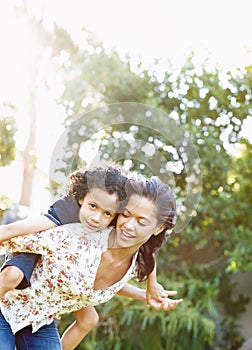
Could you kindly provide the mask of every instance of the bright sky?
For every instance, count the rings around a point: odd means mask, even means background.
[[[129,52],[133,55],[140,56],[149,63],[158,57],[171,60],[174,65],[179,65],[183,63],[187,55],[193,50],[200,62],[211,53],[212,61],[227,67],[231,65],[243,67],[252,64],[252,41],[251,0],[196,0],[157,0],[153,1],[139,0],[130,0],[123,2],[116,0],[88,0],[28,0],[32,11],[39,18],[42,12],[45,24],[49,27],[54,20],[67,28],[78,41],[80,30],[83,26],[96,34],[97,39],[101,40],[107,48],[114,47],[123,52]],[[30,72],[36,59],[32,54],[32,48],[35,44],[28,29],[23,26],[22,19],[15,17],[11,10],[11,4],[22,0],[0,0],[0,101],[7,100],[13,101],[18,107],[18,145],[21,149],[27,134],[27,121],[25,117],[27,106],[25,91]],[[42,150],[38,148],[39,165],[48,172],[48,162],[55,143],[62,130],[61,124],[62,113],[53,106],[52,97],[47,96],[45,89],[41,89],[38,104],[38,141]],[[44,76],[51,75],[45,69]]]
[[[57,0],[47,0],[46,8],[50,18],[54,18],[66,26],[73,32],[77,32],[80,27],[84,26],[93,32],[109,47],[116,47],[123,51],[128,51],[134,54],[139,55],[146,59],[152,59],[158,57],[169,58],[180,62],[193,49],[198,56],[205,57],[211,52],[214,60],[222,64],[247,65],[252,63],[251,51],[252,41],[251,0],[220,0],[189,0],[157,0],[153,1],[139,0],[129,0],[125,2],[114,0],[108,0],[103,2],[99,0],[86,1],[80,0],[67,1]]]

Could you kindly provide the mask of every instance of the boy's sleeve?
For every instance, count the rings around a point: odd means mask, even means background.
[[[47,212],[41,214],[44,215],[52,221],[57,226],[70,223],[80,222],[79,217],[79,213],[80,207],[75,199],[68,198],[66,197],[62,197],[64,198],[58,200],[52,205],[50,207]]]

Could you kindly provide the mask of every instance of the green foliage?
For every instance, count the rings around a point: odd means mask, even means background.
[[[16,131],[15,124],[15,120],[12,115],[13,113],[13,107],[8,105],[2,105],[0,108],[0,166],[5,166],[10,164],[15,158],[15,143],[14,136]]]
[[[251,270],[252,242],[251,206],[252,202],[251,180],[252,158],[251,145],[247,140],[243,140],[240,133],[244,122],[251,113],[252,89],[251,71],[249,69],[226,72],[210,67],[207,60],[199,67],[194,67],[193,56],[189,58],[176,76],[171,69],[164,72],[162,79],[157,79],[155,62],[152,67],[145,67],[140,60],[133,72],[130,57],[122,58],[115,52],[108,53],[101,43],[96,42],[92,36],[86,33],[86,45],[82,50],[72,44],[67,33],[61,33],[61,38],[66,38],[64,49],[68,54],[63,68],[66,76],[66,88],[59,102],[64,106],[67,114],[67,123],[90,108],[94,109],[115,102],[138,102],[150,104],[168,115],[190,135],[200,157],[203,178],[202,193],[197,210],[197,214],[184,230],[171,237],[167,246],[162,248],[158,257],[158,274],[160,281],[166,288],[178,290],[178,296],[185,300],[176,310],[168,313],[154,311],[142,303],[116,298],[105,304],[98,307],[100,315],[100,326],[89,335],[78,349],[162,349],[166,350],[201,349],[213,350],[224,349],[236,350],[243,341],[236,323],[238,315],[245,310],[248,299],[241,297],[234,301],[231,297],[233,286],[229,283],[230,273]],[[114,116],[102,115],[103,123],[99,125],[100,115],[88,122],[90,128],[78,130],[78,123],[72,127],[70,136],[73,147],[71,153],[76,152],[75,167],[81,159],[79,145],[81,136],[83,143],[92,139],[99,144],[99,151],[104,158],[120,159],[122,164],[131,157],[130,170],[140,171],[149,176],[149,169],[165,169],[168,161],[176,162],[176,155],[171,147],[168,153],[164,146],[167,142],[161,135],[146,127],[139,127],[132,119],[129,125],[120,126],[112,123]],[[175,177],[175,191],[180,201],[185,195],[185,167],[177,173],[167,174]],[[155,157],[144,154],[142,140],[152,145]],[[239,157],[234,157],[233,148],[242,145],[242,152]],[[63,159],[70,168],[74,165],[69,164],[71,157]],[[101,125],[103,129],[99,135],[94,135]],[[166,179],[164,173],[160,171],[161,178]],[[127,143],[131,134],[132,141]]]
[[[5,196],[0,196],[0,223],[1,221],[5,211],[11,208],[13,204],[13,203],[10,199],[10,198],[4,195]]]

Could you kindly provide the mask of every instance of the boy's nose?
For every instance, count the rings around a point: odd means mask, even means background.
[[[98,212],[94,213],[93,212],[92,218],[91,218],[93,222],[98,223],[99,223],[99,222],[101,218],[101,214]]]

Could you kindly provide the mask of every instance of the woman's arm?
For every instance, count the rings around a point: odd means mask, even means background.
[[[131,298],[147,302],[148,304],[149,299],[156,299],[157,301],[159,300],[160,302],[169,295],[176,295],[177,292],[173,291],[165,291],[162,286],[163,295],[161,299],[159,296],[149,295],[148,294],[147,290],[142,289],[137,287],[130,284],[126,284],[121,290],[116,293],[121,296],[125,296]]]
[[[150,306],[157,310],[163,310],[167,311],[171,309],[174,309],[177,305],[183,301],[183,299],[169,299],[168,296],[174,296],[178,293],[175,291],[165,291],[167,295],[167,297],[162,299],[162,300],[152,297],[150,297],[147,299],[145,290],[137,287],[130,284],[126,284],[121,290],[117,292],[118,295],[136,299],[144,301]]]
[[[146,292],[145,290],[132,285],[127,283],[122,289],[117,292],[117,294],[121,296],[125,296],[131,298],[143,301],[146,301]]]
[[[31,217],[21,220],[5,225],[1,225],[0,228],[0,243],[18,236],[22,236],[31,233],[33,233],[45,230],[51,228],[55,227],[55,224],[50,219],[43,215],[39,215],[37,216]]]
[[[156,261],[155,264],[153,271],[148,275],[147,282],[146,287],[147,285],[146,294],[147,303],[150,298],[154,298],[160,301],[161,301],[168,296],[168,294],[166,290],[164,289],[162,285],[157,282]]]

